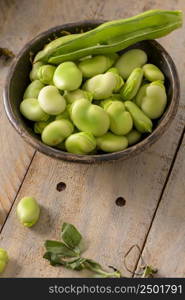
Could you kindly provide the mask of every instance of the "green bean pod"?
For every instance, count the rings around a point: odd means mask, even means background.
[[[64,61],[75,60],[88,55],[103,54],[107,54],[114,53],[126,48],[131,45],[143,40],[154,39],[161,37],[182,26],[182,11],[153,10],[150,10],[133,17],[126,19],[124,19],[107,22],[70,40],[66,42],[50,48],[49,51],[43,53],[39,58],[39,60],[56,64],[58,64]],[[38,61],[37,57],[36,61]]]
[[[142,133],[146,132],[151,133],[152,131],[152,126],[153,126],[152,122],[143,112],[136,104],[131,101],[127,101],[123,104],[125,104],[125,108],[129,111],[133,119],[134,125],[137,130]]]
[[[66,150],[71,153],[85,155],[83,154],[87,154],[93,151],[96,147],[96,140],[92,134],[91,133],[83,132],[79,132],[71,135],[66,139],[65,144]]]

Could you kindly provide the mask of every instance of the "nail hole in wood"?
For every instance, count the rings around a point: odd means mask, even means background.
[[[60,192],[64,190],[65,190],[66,186],[67,185],[63,182],[59,182],[56,187],[56,189]]]
[[[117,206],[124,206],[126,204],[126,200],[122,197],[118,197],[115,202]]]

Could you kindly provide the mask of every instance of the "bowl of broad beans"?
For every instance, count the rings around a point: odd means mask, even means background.
[[[182,13],[178,11],[171,11],[151,10],[127,19],[109,21],[95,20],[66,24],[52,28],[36,37],[25,46],[15,59],[8,75],[4,93],[4,104],[8,119],[25,141],[41,152],[55,158],[72,162],[89,163],[122,159],[127,159],[147,148],[161,137],[175,116],[178,107],[180,86],[177,72],[174,62],[167,52],[155,39],[166,35],[182,25]]]

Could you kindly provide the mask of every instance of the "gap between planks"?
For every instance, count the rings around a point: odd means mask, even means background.
[[[136,276],[135,275],[135,273],[139,265],[139,262],[142,257],[147,240],[148,237],[155,219],[155,217],[157,213],[159,206],[163,198],[164,193],[170,177],[172,172],[175,165],[176,159],[178,155],[183,139],[185,135],[185,125],[184,128],[182,131],[177,147],[174,155],[168,172],[162,189],[161,192],[158,203],[157,202],[156,208],[154,212],[153,216],[151,220],[151,222],[145,237],[143,244],[141,248],[141,251],[136,262],[133,272],[132,277]]]
[[[0,229],[0,235],[7,221],[11,211],[13,207],[15,201],[21,189],[27,175],[33,161],[37,151],[35,150],[32,157],[31,156],[30,162],[23,177],[22,181],[17,191],[13,200],[11,204],[11,206],[7,215]]]
[[[147,239],[154,221],[157,211],[163,197],[164,192],[166,187],[172,171],[175,164],[176,159],[182,143],[183,138],[185,134],[185,126],[181,134],[176,150],[174,155],[168,172],[165,180],[164,185],[161,191],[160,197],[155,210],[148,230],[144,240],[143,245],[141,248],[141,252],[139,255],[134,268],[132,278],[134,275],[135,271],[136,271],[145,246]],[[0,234],[1,233],[6,223],[11,212],[17,197],[23,185],[27,175],[36,155],[37,151],[35,150],[29,164],[27,169],[25,173],[22,181],[18,189],[11,206],[9,211],[2,226],[0,230]]]

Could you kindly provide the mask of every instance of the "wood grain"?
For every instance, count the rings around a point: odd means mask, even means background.
[[[88,249],[84,255],[97,260],[104,265],[113,265],[123,271],[123,256],[132,244],[137,243],[142,247],[146,237],[177,147],[184,127],[185,115],[183,97],[185,93],[185,89],[182,83],[182,97],[177,117],[168,131],[150,150],[134,158],[127,161],[91,166],[71,164],[57,161],[37,153],[27,173],[12,209],[0,236],[0,246],[8,250],[11,259],[3,276],[18,277],[52,277],[56,276],[63,277],[80,277],[80,273],[67,271],[61,268],[50,267],[47,262],[42,259],[43,251],[43,241],[49,238],[58,239],[62,222],[66,221],[75,224],[81,230],[88,242]],[[76,1],[72,0],[54,1],[44,0],[22,1],[15,1],[15,6],[10,10],[3,28],[4,41],[6,35],[6,45],[15,47],[15,52],[30,38],[37,33],[56,25],[66,22],[94,18],[112,19],[130,16],[151,8],[172,9],[185,9],[185,1],[158,1],[108,0],[104,1],[92,0],[87,1],[83,0]],[[41,217],[37,225],[31,229],[24,228],[18,223],[15,213],[16,205],[20,198],[26,195],[34,195],[42,206],[42,212]],[[181,81],[185,82],[184,67],[184,52],[185,36],[184,29],[160,40],[175,61],[180,74]],[[8,153],[7,146],[2,164],[5,165],[4,161],[10,160],[11,169],[15,171],[15,164],[10,156],[12,152]],[[138,259],[138,253],[133,253],[129,260],[130,269],[133,269]],[[122,195],[126,201],[126,205],[122,207],[115,206],[115,199]],[[67,184],[66,190],[61,192],[56,191],[56,184],[62,181]],[[13,140],[17,148],[15,131],[11,135],[8,128],[5,135],[9,141]],[[163,269],[163,276],[170,276],[171,269]],[[12,180],[7,171],[8,192],[11,185]],[[18,150],[19,156],[15,155],[19,164],[22,151]],[[164,244],[168,245],[168,238],[165,234]],[[167,246],[165,254],[168,258],[170,252]],[[159,230],[163,230],[162,222]],[[177,272],[181,265],[177,264]],[[19,147],[23,147],[22,141]],[[10,201],[14,201],[12,195]],[[25,151],[29,148],[24,146]]]
[[[185,224],[185,185],[184,174],[185,176],[185,161],[184,157],[185,145],[185,135],[183,141],[183,142],[179,151],[176,162],[165,190],[163,198],[158,208],[155,219],[152,226],[144,248],[143,255],[148,263],[154,266],[158,269],[157,277],[185,277]],[[140,261],[139,263],[138,270],[140,267]]]

